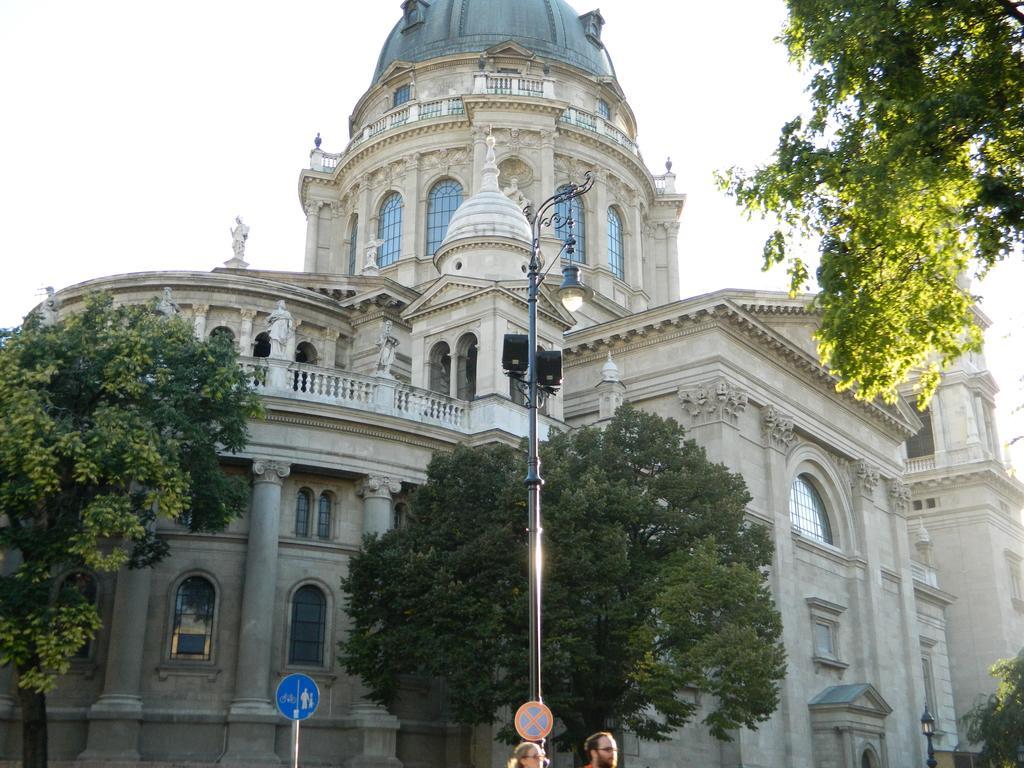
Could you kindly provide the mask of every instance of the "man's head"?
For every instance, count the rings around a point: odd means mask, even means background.
[[[584,751],[592,768],[616,768],[618,755],[617,743],[611,733],[603,731],[593,734],[584,741]]]

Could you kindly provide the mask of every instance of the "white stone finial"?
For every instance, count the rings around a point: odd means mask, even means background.
[[[609,352],[606,362],[602,368],[602,381],[607,382],[621,382],[620,370],[613,360],[611,352]]]
[[[481,191],[495,192],[499,192],[498,177],[500,173],[496,162],[495,147],[496,142],[493,135],[488,135],[486,139],[487,151],[483,169]]]

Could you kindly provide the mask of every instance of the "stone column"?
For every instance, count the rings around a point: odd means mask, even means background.
[[[103,692],[98,701],[89,709],[89,730],[86,750],[79,756],[79,760],[105,763],[117,760],[139,760],[138,748],[142,719],[142,699],[140,695],[141,674],[152,579],[152,568],[131,569],[124,567],[117,575],[109,643],[106,656],[106,672]]]
[[[266,459],[256,459],[253,463],[253,486],[240,621],[237,634],[239,640],[235,692],[228,715],[228,749],[223,759],[224,763],[280,763],[275,751],[275,735],[278,716],[271,700],[270,677],[277,575],[278,544],[282,485],[290,470],[290,464]]]
[[[680,295],[678,244],[678,234],[681,224],[677,221],[673,221],[666,224],[666,253],[668,273],[668,295],[666,301],[674,301],[679,299]]]
[[[479,191],[486,157],[486,144],[487,130],[483,127],[477,126],[473,128],[473,169],[471,178],[469,181],[472,186],[471,190],[467,191],[464,197],[466,199]]]
[[[402,490],[399,482],[389,477],[377,476],[369,476],[358,493],[364,498],[363,533],[381,535],[391,528],[393,519],[392,496]]]
[[[309,200],[304,205],[307,221],[306,239],[304,261],[304,272],[316,272],[316,260],[318,248],[319,211],[323,201]]]
[[[608,186],[608,173],[600,169],[594,173],[597,177],[593,192],[595,192],[595,207],[588,212],[592,218],[593,223],[589,228],[587,243],[589,253],[586,254],[587,263],[595,268],[600,266],[610,270],[608,248],[608,229],[607,225],[609,201]],[[613,292],[609,290],[608,295],[613,297]],[[608,289],[612,288],[609,282]]]
[[[363,175],[359,181],[358,199],[356,212],[358,216],[356,238],[357,242],[356,255],[356,269],[355,274],[362,274],[365,261],[366,242],[376,238],[376,226],[373,222],[374,213],[371,207],[372,203],[369,175]]]
[[[402,231],[402,247],[399,256],[400,260],[407,255],[414,257],[421,245],[425,245],[425,239],[420,237],[417,231],[421,221],[421,210],[419,198],[419,155],[415,153],[404,159],[404,176],[401,180],[401,191],[405,208],[403,212]]]
[[[206,334],[207,317],[209,309],[209,305],[201,304],[197,304],[192,306],[194,334],[199,341],[204,341]]]
[[[256,315],[256,311],[251,309],[243,309],[240,311],[241,321],[239,339],[239,347],[238,351],[241,356],[252,356],[253,348],[253,322]]]
[[[327,263],[318,265],[320,271],[329,272],[333,274],[341,274],[345,273],[348,252],[345,246],[345,228],[347,220],[346,210],[340,201],[329,203],[332,214],[330,230],[329,247],[329,254]]]
[[[546,200],[554,193],[555,185],[554,151],[554,132],[547,130],[541,131],[540,140],[541,149],[540,156],[540,201]]]

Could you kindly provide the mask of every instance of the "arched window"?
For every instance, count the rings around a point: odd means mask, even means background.
[[[824,503],[819,493],[812,483],[807,475],[800,475],[794,479],[791,488],[789,507],[792,526],[802,535],[826,544],[834,544],[832,530]]]
[[[405,526],[407,519],[407,506],[403,503],[396,503],[393,510],[392,529],[399,529]]]
[[[449,345],[443,341],[438,343],[432,348],[429,358],[429,366],[428,389],[446,395],[450,394],[451,357]]]
[[[467,334],[459,340],[457,347],[457,398],[465,400],[472,400],[476,395],[477,356],[478,350],[476,337],[472,334]]]
[[[378,231],[378,239],[382,241],[378,249],[377,263],[379,267],[387,266],[396,262],[400,256],[401,246],[402,214],[403,207],[402,198],[396,191],[386,197],[379,210]]]
[[[182,659],[209,660],[211,656],[212,636],[215,601],[215,592],[212,584],[206,579],[200,576],[193,576],[184,580],[177,589],[175,604],[170,654],[172,658]]]
[[[95,606],[97,598],[97,589],[95,579],[87,573],[78,572],[67,575],[61,585],[61,591],[69,590],[73,593],[70,598],[75,599],[75,592],[86,604]],[[86,639],[73,655],[72,659],[89,659],[92,650],[91,639]]]
[[[332,497],[325,492],[320,495],[318,502],[317,527],[317,536],[321,539],[329,539],[331,534],[331,516],[333,503]]]
[[[271,347],[269,335],[267,332],[262,332],[257,335],[253,345],[252,357],[260,357],[265,358],[270,356]]]
[[[311,342],[303,341],[297,345],[295,355],[295,361],[301,363],[316,364],[318,360],[317,350]]]
[[[585,213],[580,198],[575,198],[566,202],[559,202],[554,209],[559,221],[556,231],[563,243],[567,241],[569,236],[569,229],[567,220],[570,215],[573,221],[572,232],[576,241],[575,250],[571,258],[572,262],[586,263],[585,234]],[[568,189],[570,185],[563,185],[558,192]],[[568,254],[563,254],[563,258],[568,258]]]
[[[295,535],[298,537],[309,537],[309,532],[311,501],[311,493],[304,489],[298,492],[296,499],[295,524]]]
[[[225,326],[217,326],[210,332],[209,337],[210,339],[219,338],[223,338],[232,343],[234,342],[234,334],[231,329]]]
[[[321,590],[315,586],[307,585],[297,590],[292,599],[292,608],[289,649],[289,663],[323,665],[324,638],[326,625],[326,600]]]
[[[355,275],[357,271],[357,242],[358,220],[358,215],[352,214],[349,230],[348,270],[348,274]]]
[[[607,246],[609,267],[614,275],[620,279],[624,279],[623,235],[621,218],[615,209],[610,207],[607,213],[607,225],[608,241]]]
[[[429,192],[428,199],[426,229],[426,253],[428,257],[432,256],[440,246],[446,235],[451,218],[455,211],[462,204],[462,188],[459,183],[450,179],[439,181]]]

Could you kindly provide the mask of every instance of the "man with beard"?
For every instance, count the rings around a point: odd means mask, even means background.
[[[589,736],[584,742],[584,753],[587,757],[589,762],[585,768],[617,768],[618,748],[615,740],[611,733],[603,731]]]

